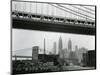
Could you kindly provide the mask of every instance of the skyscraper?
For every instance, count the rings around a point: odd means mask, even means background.
[[[38,56],[39,46],[34,46],[32,49],[32,58],[33,62],[34,60],[38,60]]]
[[[68,44],[68,49],[71,53],[72,49],[72,43],[71,39],[69,39]]]
[[[56,53],[56,43],[55,41],[53,46],[54,52],[55,55]]]
[[[62,38],[60,36],[58,44],[58,48],[59,52],[58,53],[61,59],[62,57],[63,59],[63,55],[62,44]]]
[[[78,46],[76,44],[75,48],[75,51],[78,51]]]
[[[60,36],[58,44],[58,47],[59,53],[62,49],[62,38]]]
[[[79,50],[77,44],[75,47],[75,55],[77,59],[79,58]],[[79,61],[80,60],[78,60],[78,61]]]

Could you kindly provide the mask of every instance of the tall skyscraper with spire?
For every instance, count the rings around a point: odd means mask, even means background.
[[[69,39],[68,44],[68,49],[71,53],[72,49],[72,43],[71,39]]]
[[[60,36],[58,44],[58,48],[59,52],[58,53],[61,59],[62,57],[63,59],[63,55],[62,46],[63,48],[62,43],[62,38]]]

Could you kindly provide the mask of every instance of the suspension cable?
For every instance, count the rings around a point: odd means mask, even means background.
[[[87,7],[83,6],[83,8],[87,9],[93,12],[94,12],[96,11],[92,9]]]
[[[73,5],[69,5],[71,6],[78,9],[90,14],[95,15],[95,14],[91,12],[80,8]]]
[[[86,19],[86,17],[80,15],[72,12],[59,7],[49,3],[47,4],[51,4],[50,5],[55,7],[68,13],[70,13],[76,16],[78,16]],[[92,20],[93,22],[93,19],[89,19],[89,18],[86,20]]]
[[[71,9],[66,7],[59,4],[56,4],[59,6],[69,10],[81,15],[82,15],[89,18],[94,19],[96,19],[92,17],[81,13]]]

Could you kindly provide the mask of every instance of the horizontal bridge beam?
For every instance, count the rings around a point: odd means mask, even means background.
[[[20,58],[32,58],[32,56],[13,56],[11,57]]]
[[[30,20],[22,19],[12,18],[12,27],[15,28],[20,29],[35,30],[49,31],[58,32],[71,33],[78,34],[91,35],[95,35],[95,27],[90,27],[86,26],[88,27],[84,26],[77,25],[71,24],[65,24],[61,23],[47,22],[40,21],[34,20]]]

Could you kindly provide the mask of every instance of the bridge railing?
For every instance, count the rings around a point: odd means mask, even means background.
[[[51,16],[39,14],[28,13],[16,11],[12,11],[12,17],[15,18],[19,18],[29,20],[34,20],[41,21],[52,22],[59,23],[63,23],[67,24],[65,23],[73,24],[77,25],[77,24],[81,26],[84,26],[82,25],[86,26],[95,27],[95,23],[96,22],[87,20],[76,19],[61,17]]]

